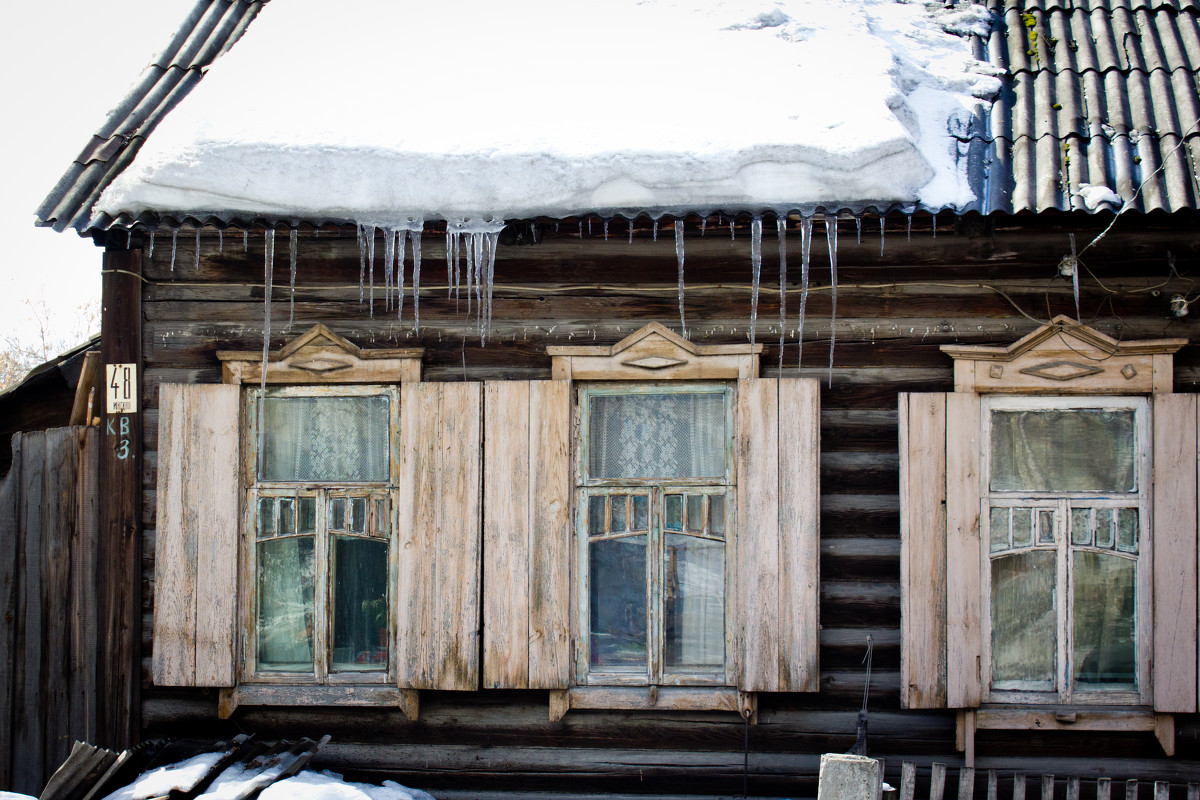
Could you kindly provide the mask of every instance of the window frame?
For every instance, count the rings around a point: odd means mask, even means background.
[[[364,397],[379,396],[388,397],[387,481],[284,481],[259,479],[260,460],[259,411],[264,394],[259,386],[244,385],[242,408],[242,510],[240,531],[243,569],[239,580],[242,614],[239,661],[239,683],[284,686],[395,686],[397,671],[395,641],[397,625],[396,614],[399,480],[400,384],[267,384],[267,397]],[[297,497],[310,494],[317,497],[316,526],[314,533],[314,594],[313,671],[293,672],[260,669],[257,662],[259,634],[258,537],[258,497]],[[386,607],[388,611],[387,638],[387,662],[384,669],[354,671],[333,669],[332,642],[333,567],[332,546],[336,534],[326,519],[331,498],[367,496],[368,528],[375,513],[370,497],[386,496],[389,531],[386,537],[388,551]]]
[[[574,685],[642,687],[670,686],[707,688],[736,686],[733,628],[734,563],[737,511],[737,472],[735,456],[736,383],[729,381],[669,381],[579,382],[572,388],[577,415],[572,441],[575,565],[574,576],[576,613],[571,616],[576,640]],[[667,479],[657,478],[589,478],[591,403],[592,397],[699,393],[723,396],[725,432],[723,473],[720,477]],[[663,625],[664,544],[667,532],[662,524],[663,497],[677,493],[725,494],[725,524],[723,562],[723,625],[724,659],[721,668],[670,671],[665,667]],[[648,647],[645,671],[595,668],[591,666],[588,498],[596,495],[635,494],[642,492],[649,494],[647,541],[647,633]]]
[[[981,396],[980,409],[979,521],[982,643],[981,676],[983,702],[1028,705],[1150,705],[1153,695],[1151,661],[1153,629],[1152,567],[1153,505],[1152,403],[1144,396],[1100,395],[1053,396],[998,394]],[[1085,491],[1012,491],[991,489],[991,423],[993,411],[1050,410],[1087,409],[1133,410],[1134,417],[1136,491],[1130,493]],[[1023,688],[995,689],[992,685],[992,616],[991,565],[993,560],[990,545],[991,507],[1008,506],[1056,508],[1055,579],[1056,617],[1054,667],[1054,687],[1048,691]],[[1089,547],[1070,543],[1070,509],[1078,507],[1108,508],[1135,506],[1138,510],[1138,544],[1135,579],[1136,690],[1079,690],[1074,685],[1073,663],[1074,611],[1072,552],[1089,551]],[[1028,550],[1049,551],[1035,542]]]

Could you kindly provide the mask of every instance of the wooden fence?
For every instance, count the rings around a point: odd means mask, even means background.
[[[0,483],[0,733],[0,788],[37,795],[50,775],[69,756],[74,740],[94,740],[96,724],[96,575],[98,428],[73,427],[15,434],[12,467]]]
[[[1003,773],[993,769],[977,775],[974,768],[962,767],[958,769],[957,800],[973,800],[976,792],[976,783],[986,777],[986,800],[1040,800],[1078,800],[1150,800],[1183,800],[1186,791],[1186,800],[1200,800],[1200,783],[1188,783],[1186,787],[1166,781],[1139,781],[1135,779],[1116,781],[1107,777],[1094,778],[1064,777],[1046,774],[1030,775],[1020,771]],[[947,767],[943,764],[933,763],[930,770],[928,800],[949,800],[946,790]],[[898,796],[900,800],[917,800],[917,766],[911,762],[903,762]],[[1152,785],[1152,795],[1142,787]]]

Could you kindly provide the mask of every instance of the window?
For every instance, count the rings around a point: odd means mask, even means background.
[[[577,520],[580,561],[580,604],[585,655],[577,666],[580,684],[728,685],[727,664],[730,647],[726,596],[732,479],[732,388],[719,384],[647,385],[580,389],[581,420]]]
[[[388,387],[284,387],[250,392],[247,415],[254,478],[247,492],[249,543],[253,631],[245,657],[247,678],[325,683],[383,681],[388,676],[393,625],[390,593],[395,531],[394,512],[397,481],[392,432],[397,429],[399,393]]]
[[[985,638],[988,698],[994,701],[1138,703],[1147,700],[1145,667],[1149,660],[1149,559],[1143,556],[1149,546],[1149,402],[1140,398],[1058,398],[992,397],[982,403],[984,431],[982,538],[987,544],[982,577],[986,597]]]

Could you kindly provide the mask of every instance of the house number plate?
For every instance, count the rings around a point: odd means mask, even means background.
[[[137,411],[137,396],[136,363],[131,363],[106,364],[107,394],[107,414],[132,413]]]

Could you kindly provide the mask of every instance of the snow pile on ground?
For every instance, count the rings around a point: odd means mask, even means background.
[[[619,214],[802,209],[820,204],[852,208],[897,203],[931,208],[962,207],[975,199],[966,179],[964,142],[973,110],[1000,88],[988,65],[973,58],[964,33],[986,31],[989,15],[979,5],[895,0],[615,0],[601,5],[563,0],[523,0],[517,5],[471,0],[435,4],[356,0],[331,9],[323,0],[268,3],[243,37],[151,135],[131,166],[103,193],[96,211],[351,220],[380,224],[409,219],[560,217],[586,212]]]
[[[265,769],[234,763],[218,776],[197,800],[227,800],[244,796],[250,789],[266,786],[259,796],[260,800],[434,800],[433,796],[420,790],[407,788],[393,781],[385,781],[382,786],[347,782],[338,774],[328,771],[317,772],[301,771],[297,775],[273,782],[287,765],[281,762]],[[144,773],[133,783],[108,795],[104,800],[145,800],[166,795],[173,789],[186,790],[195,785],[224,755],[218,752],[202,754],[181,762]],[[25,795],[13,795],[15,800]]]

